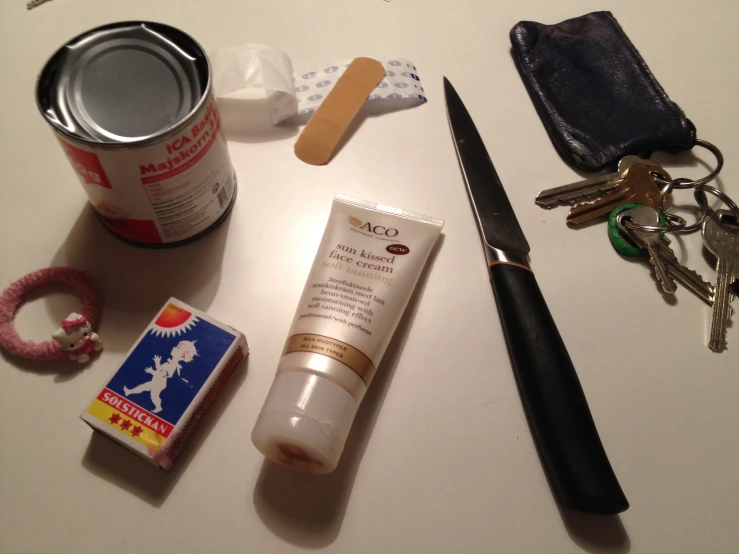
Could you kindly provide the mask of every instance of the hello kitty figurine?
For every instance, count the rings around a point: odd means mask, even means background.
[[[82,315],[73,313],[63,320],[60,328],[52,334],[52,338],[58,343],[62,350],[69,353],[70,359],[85,363],[89,361],[92,354],[101,350],[103,346],[102,342],[99,336],[92,331],[91,325],[87,319]]]

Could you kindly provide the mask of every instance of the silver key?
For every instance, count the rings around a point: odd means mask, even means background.
[[[714,298],[714,289],[713,285],[707,282],[695,271],[688,268],[680,263],[669,245],[669,240],[665,236],[658,246],[663,262],[668,272],[673,279],[685,287],[711,307],[713,306]]]
[[[678,289],[671,275],[668,271],[664,259],[661,254],[663,245],[663,238],[657,233],[634,230],[624,227],[637,245],[646,249],[648,254],[656,276],[664,292],[672,294]],[[658,226],[660,222],[657,211],[649,207],[643,206],[624,211],[619,215],[619,219],[630,218],[635,223],[641,225]]]
[[[34,8],[50,0],[29,0],[26,5],[27,9],[29,10]]]
[[[670,241],[665,235],[657,246],[661,257],[667,271],[673,279],[686,288],[702,300],[709,306],[713,306],[714,298],[714,288],[712,284],[707,282],[695,271],[687,267],[680,263],[670,245]],[[632,236],[632,231],[624,226],[624,228],[628,235],[632,237],[632,241],[638,246],[641,246],[636,238]],[[627,215],[632,210],[627,210],[622,213]],[[644,207],[644,210],[655,210],[652,208]]]
[[[733,296],[730,288],[739,275],[739,226],[737,221],[728,210],[719,210],[704,222],[702,229],[704,244],[717,259],[716,273],[715,295],[708,346],[713,352],[721,352],[727,348],[726,332],[730,319],[730,309],[729,305]]]
[[[536,196],[536,203],[544,208],[551,209],[559,205],[569,205],[573,206],[594,198],[603,196],[612,191],[622,184],[629,168],[638,163],[655,167],[658,172],[661,167],[657,164],[649,160],[642,159],[637,156],[626,156],[619,161],[618,170],[613,173],[542,191]]]

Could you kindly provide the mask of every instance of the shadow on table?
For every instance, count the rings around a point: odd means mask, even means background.
[[[373,382],[358,411],[337,471],[324,476],[314,476],[297,473],[265,459],[253,493],[254,506],[261,519],[271,531],[289,543],[308,548],[319,548],[331,544],[339,534],[358,469],[406,341],[430,272],[444,241],[443,234],[432,251],[414,292],[379,367]]]
[[[113,236],[101,223],[89,204],[82,212],[50,264],[70,266],[87,272],[100,289],[103,301],[103,316],[99,333],[104,343],[103,358],[106,350],[126,353],[169,297],[175,297],[203,311],[207,311],[218,290],[220,279],[220,269],[230,220],[230,216],[211,232],[194,242],[171,248],[147,248],[130,245]],[[56,316],[59,312],[58,298],[48,298],[48,311]],[[108,320],[112,312],[116,314],[115,320]]]
[[[237,368],[230,381],[220,397],[194,431],[187,445],[176,460],[173,469],[167,472],[155,466],[111,439],[98,432],[94,432],[82,461],[82,466],[97,476],[140,498],[156,508],[163,504],[178,481],[200,449],[212,430],[217,424],[246,377],[249,357]]]
[[[542,471],[545,475],[550,492],[568,534],[574,543],[578,545],[581,549],[591,554],[627,554],[631,548],[631,542],[619,515],[613,515],[593,514],[581,512],[564,507],[557,501],[557,496],[547,473],[545,464],[537,444],[535,444]],[[524,411],[531,434],[533,441],[533,432],[529,418],[528,413]]]
[[[45,374],[57,374],[54,381],[68,381],[89,367],[104,364],[106,351],[127,352],[169,297],[175,297],[206,312],[218,290],[220,279],[220,269],[230,221],[230,215],[215,229],[195,242],[176,247],[152,249],[130,245],[113,236],[102,224],[91,206],[86,204],[49,265],[54,266],[69,266],[86,272],[96,283],[102,299],[103,314],[98,332],[105,345],[101,354],[85,364],[69,360],[43,364],[27,361],[2,352],[3,359],[21,370]],[[24,303],[44,298],[48,318],[53,322],[49,335],[70,312],[82,308],[82,302],[74,296],[68,287],[51,285],[28,296]]]
[[[631,544],[627,533],[618,515],[594,515],[574,511],[559,507],[560,515],[571,539],[583,550],[592,554],[625,554],[630,552]]]
[[[570,509],[563,506],[557,501],[557,496],[551,483],[537,444],[537,451],[542,470],[545,474],[547,483],[563,523],[572,541],[585,551],[591,554],[627,554],[631,548],[631,542],[619,515],[591,514]]]
[[[631,542],[619,515],[613,515],[593,514],[581,512],[564,507],[557,501],[557,496],[547,473],[545,463],[539,450],[538,444],[535,444],[538,457],[553,499],[568,534],[575,544],[585,551],[591,554],[625,554],[631,551]],[[528,414],[524,410],[533,441],[534,436]]]

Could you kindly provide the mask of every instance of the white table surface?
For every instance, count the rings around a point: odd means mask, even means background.
[[[556,154],[516,71],[509,50],[508,30],[521,19],[553,23],[608,6],[607,2],[382,0],[344,1],[55,0],[27,13],[22,0],[4,0],[0,9],[0,89],[2,184],[0,191],[0,282],[6,284],[32,270],[63,263],[89,271],[105,292],[102,358],[78,372],[0,358],[0,550],[5,553],[258,552],[571,552],[706,553],[739,551],[739,328],[729,329],[729,350],[718,356],[706,347],[710,310],[682,288],[672,306],[659,294],[647,266],[625,262],[610,248],[604,223],[575,231],[565,226],[565,208],[545,212],[532,201],[539,190],[579,178]],[[309,167],[291,152],[297,130],[283,130],[228,143],[240,183],[238,202],[225,226],[192,245],[160,252],[119,243],[98,224],[60,148],[34,105],[34,79],[48,56],[67,39],[99,24],[128,19],[158,20],[187,30],[210,51],[242,42],[263,42],[287,51],[297,71],[360,55],[403,56],[416,62],[430,101],[421,107],[367,119],[328,167]],[[300,476],[266,463],[248,438],[272,379],[294,311],[336,191],[445,218],[444,241],[363,405],[338,472],[323,478]],[[532,247],[532,266],[576,366],[606,450],[632,507],[618,517],[591,517],[559,511],[544,477],[517,393],[478,237],[447,127],[442,88],[443,75],[449,76],[476,120]],[[251,348],[247,371],[241,373],[171,474],[162,473],[110,441],[94,436],[78,416],[167,297],[179,298],[246,332]],[[696,124],[700,136],[719,145],[728,159],[718,184],[739,199],[739,75],[737,71],[739,3],[732,0],[626,1],[609,5],[666,90]],[[16,321],[23,335],[42,341],[77,304],[73,297],[57,292],[23,306]],[[700,177],[713,159],[700,150],[699,158],[660,156],[673,176]],[[697,234],[679,240],[690,264],[712,281],[714,275]]]

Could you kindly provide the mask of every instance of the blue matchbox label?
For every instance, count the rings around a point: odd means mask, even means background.
[[[154,451],[158,450],[181,420],[186,411],[239,336],[198,316],[189,310],[170,301],[149,327],[119,369],[102,390],[87,412]]]

